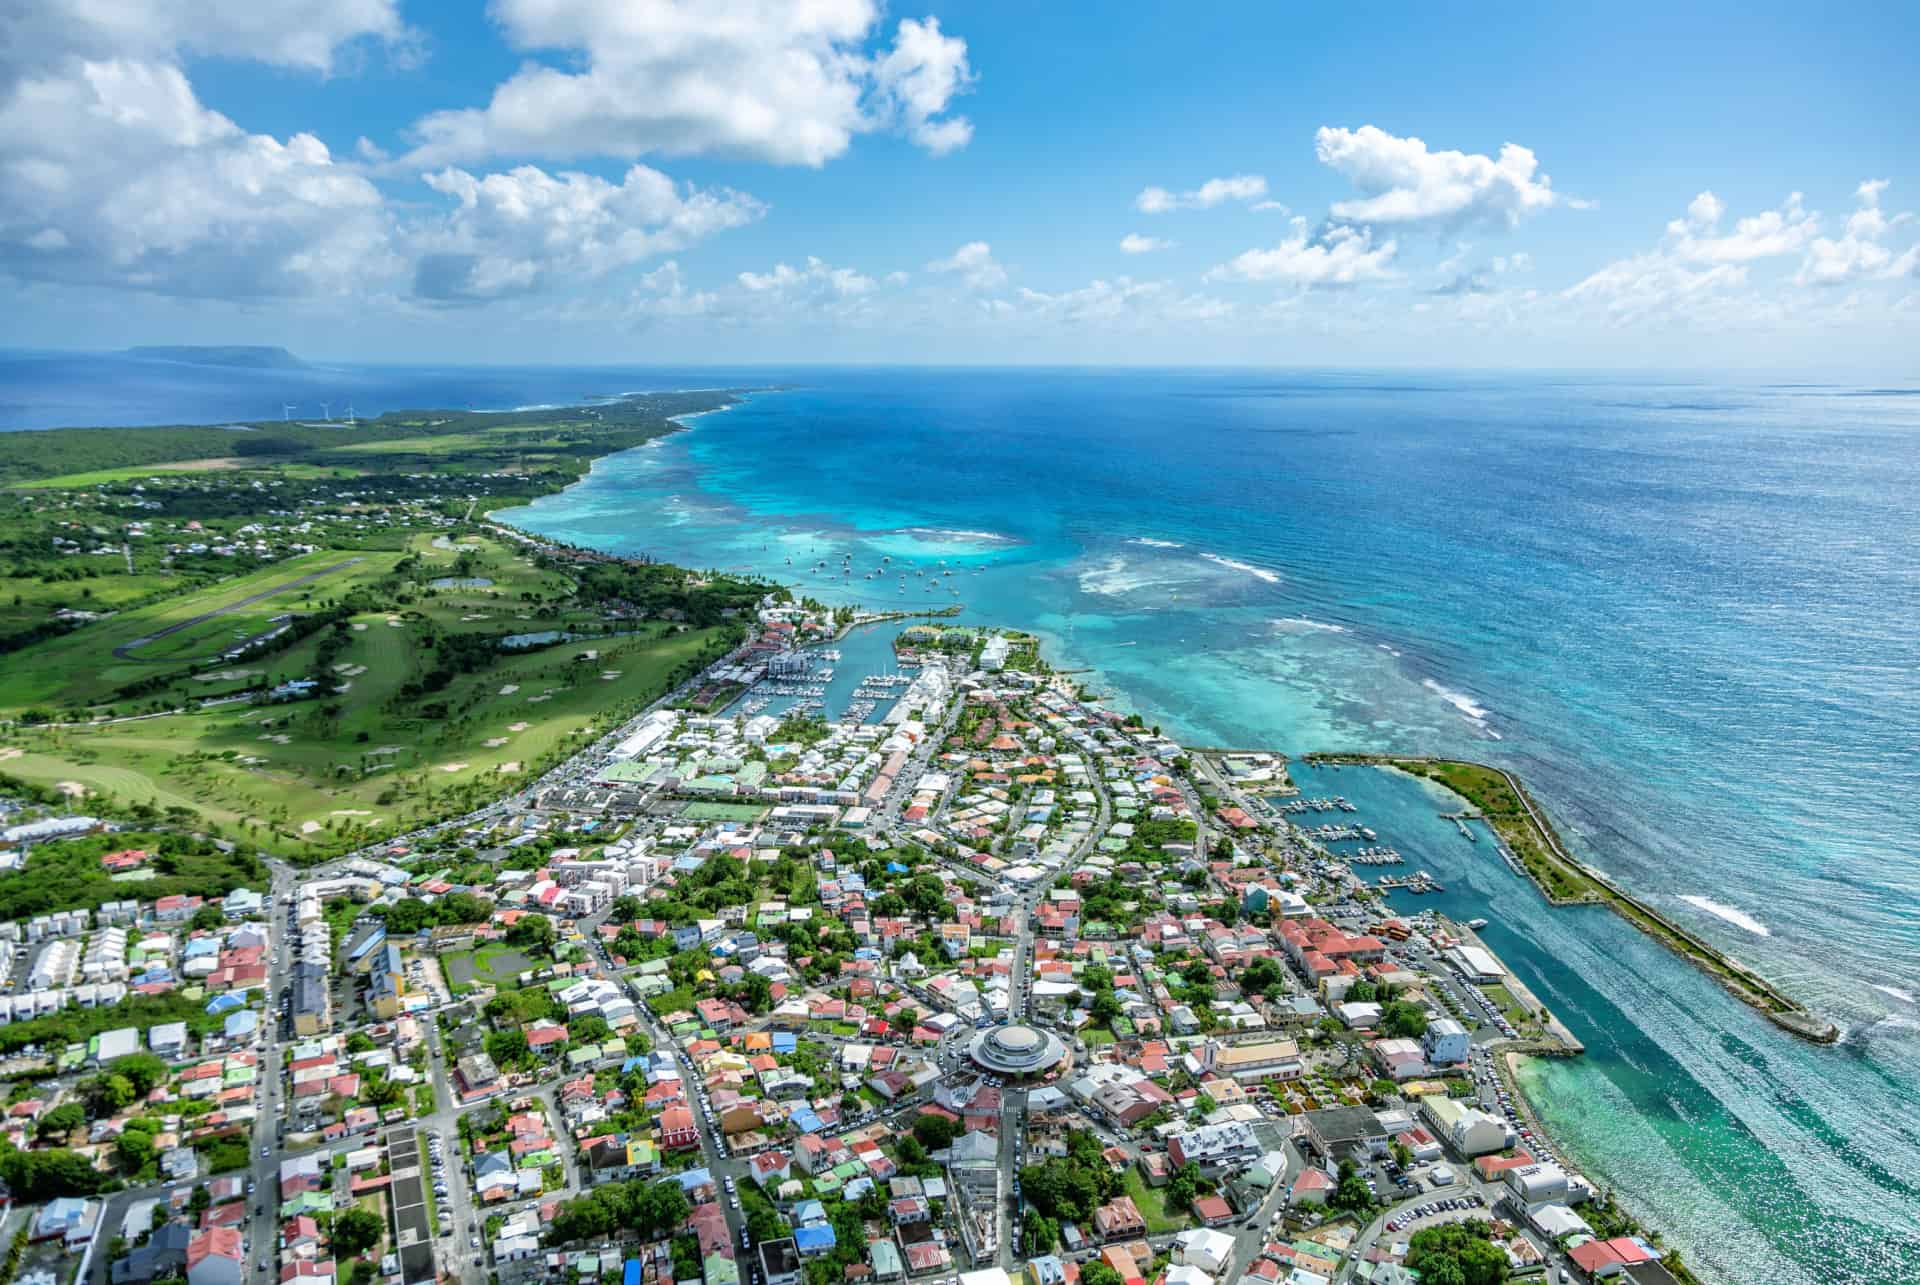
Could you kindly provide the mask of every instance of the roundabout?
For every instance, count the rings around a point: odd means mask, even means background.
[[[975,1035],[969,1044],[969,1054],[976,1065],[996,1073],[1011,1076],[1040,1075],[1057,1064],[1065,1057],[1065,1046],[1056,1035],[1021,1023],[989,1028]]]

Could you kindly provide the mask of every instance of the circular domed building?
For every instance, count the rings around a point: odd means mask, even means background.
[[[995,1073],[1016,1077],[1042,1074],[1060,1062],[1066,1054],[1064,1043],[1051,1033],[1024,1024],[1013,1024],[990,1028],[977,1034],[970,1043],[969,1053],[976,1064]]]

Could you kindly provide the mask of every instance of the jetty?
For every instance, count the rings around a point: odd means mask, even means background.
[[[1833,1022],[1806,1008],[1753,970],[1735,960],[1572,855],[1519,781],[1504,769],[1476,762],[1428,757],[1335,752],[1309,754],[1306,761],[1329,765],[1352,764],[1392,768],[1439,784],[1463,800],[1494,833],[1504,859],[1537,886],[1552,906],[1605,905],[1715,980],[1722,987],[1787,1032],[1816,1043],[1836,1043],[1841,1032]],[[1464,829],[1466,815],[1450,814]]]

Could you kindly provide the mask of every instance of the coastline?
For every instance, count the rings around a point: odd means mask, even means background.
[[[1841,1033],[1838,1026],[1784,993],[1773,984],[1567,852],[1556,831],[1522,784],[1505,768],[1463,760],[1356,752],[1308,754],[1305,760],[1318,763],[1349,763],[1389,768],[1438,784],[1460,799],[1499,836],[1518,871],[1525,874],[1551,906],[1604,905],[1718,983],[1725,990],[1788,1033],[1816,1044],[1835,1044]]]
[[[1552,907],[1607,904],[1626,921],[1676,954],[1782,1030],[1814,1044],[1835,1044],[1842,1034],[1838,1026],[1778,989],[1773,984],[1567,852],[1556,831],[1522,784],[1503,768],[1471,761],[1430,756],[1363,752],[1312,752],[1299,756],[1306,762],[1364,764],[1387,767],[1437,783],[1459,798],[1497,833],[1518,872],[1525,874]],[[709,389],[724,399],[721,405],[668,418],[669,429],[640,444],[593,457],[574,479],[540,495],[560,494],[587,475],[599,461],[695,427],[692,422],[742,405],[749,390]],[[524,536],[554,542],[497,517],[505,509],[491,509],[476,515]],[[1489,792],[1484,781],[1478,785],[1462,772],[1497,775],[1498,787]],[[1496,802],[1501,791],[1517,806],[1486,808],[1485,802]],[[954,604],[938,614],[958,615],[961,608]],[[525,497],[508,508],[521,508],[537,497]]]
[[[592,432],[587,436],[598,439],[582,443],[582,449],[567,462],[573,475],[566,478],[549,473],[538,479],[538,486],[531,486],[537,478],[522,478],[523,489],[514,496],[504,496],[492,502],[504,506],[497,509],[487,509],[495,531],[504,536],[508,534],[519,540],[540,540],[541,544],[559,544],[570,547],[575,555],[584,559],[595,559],[608,556],[595,553],[595,546],[628,547],[628,532],[632,532],[632,513],[622,505],[621,482],[631,471],[623,465],[614,465],[601,474],[601,482],[593,499],[593,507],[611,516],[611,522],[604,522],[599,529],[610,534],[596,534],[592,524],[578,527],[578,534],[568,534],[568,518],[572,512],[566,501],[544,501],[552,504],[551,513],[557,513],[559,520],[557,536],[527,536],[526,529],[515,525],[515,517],[529,521],[539,521],[536,513],[514,514],[512,505],[526,505],[531,497],[555,496],[568,491],[573,482],[582,482],[602,463],[629,449],[636,449],[640,446],[654,446],[674,432],[700,425],[692,422],[717,413],[722,409],[730,409],[744,399],[732,394],[709,395],[713,390],[704,390],[701,401],[717,401],[721,404],[708,409],[656,420],[650,435],[641,442],[620,442],[612,432]],[[1575,1069],[1583,1064],[1552,1062],[1523,1062],[1516,1058],[1536,1096],[1535,1103],[1545,1110],[1550,1110],[1565,1126],[1569,1147],[1580,1138],[1597,1148],[1598,1154],[1610,1154],[1609,1145],[1600,1145],[1593,1133],[1597,1118],[1592,1111],[1582,1117],[1577,1111],[1569,1115],[1569,1093],[1580,1093],[1580,1104],[1590,1100],[1587,1096],[1595,1085],[1602,1088],[1593,1077],[1602,1073],[1610,1077],[1613,1072],[1584,1072]],[[1683,1200],[1668,1203],[1668,1188],[1663,1177],[1648,1175],[1645,1164],[1637,1168],[1622,1165],[1612,1170],[1625,1191],[1645,1191],[1651,1198],[1643,1205],[1649,1214],[1656,1214],[1661,1210],[1667,1210],[1669,1217],[1677,1213],[1684,1223],[1685,1214],[1694,1207]],[[699,560],[699,547],[711,545],[706,535],[691,544],[692,551],[680,551],[677,558],[675,552],[688,544],[684,541],[662,547],[659,555],[671,561],[687,561],[687,565],[696,565]],[[1035,628],[1034,632],[1046,640],[1047,649],[1063,649],[1070,652],[1075,648],[1070,619],[1068,628]],[[1191,743],[1197,747],[1204,741],[1224,741],[1230,745],[1261,745],[1261,731],[1257,729],[1234,736],[1196,736]],[[1128,692],[1133,689],[1133,682],[1129,682],[1130,671],[1121,666],[1119,678],[1112,678],[1103,684],[1109,699],[1125,701]],[[1822,1070],[1819,1065],[1827,1059],[1810,1051],[1804,1055],[1812,1059],[1812,1067],[1796,1059],[1788,1065],[1789,1072],[1805,1072],[1805,1080],[1832,1073],[1832,1067]],[[1554,934],[1566,938],[1570,931],[1566,924],[1595,924],[1590,916],[1550,916],[1541,916],[1536,909],[1527,916],[1545,925],[1557,918],[1562,927]],[[1367,743],[1372,736],[1343,736],[1322,739],[1317,736],[1285,736],[1296,745],[1312,745],[1316,743],[1349,743]],[[1451,812],[1457,810],[1474,814],[1470,804],[1445,801],[1438,795],[1427,795],[1427,812]],[[1486,853],[1478,853],[1477,863],[1500,876],[1500,884],[1509,889],[1509,893],[1530,902],[1530,897],[1512,880],[1505,878],[1506,870],[1498,870],[1498,866],[1486,866]],[[1008,607],[988,601],[987,608],[995,617],[1010,620],[1029,618],[1017,607]],[[1725,1031],[1739,1031],[1742,1020],[1739,1010],[1725,1010],[1718,1020]],[[1326,755],[1331,759],[1351,759],[1355,761],[1378,761],[1383,764],[1394,764],[1395,755]],[[1750,1179],[1767,1171],[1754,1162],[1747,1162],[1743,1171],[1748,1189],[1757,1189]],[[1543,941],[1529,941],[1519,947],[1519,957],[1525,963],[1534,949],[1549,949]],[[1563,905],[1563,899],[1557,899],[1541,884],[1539,874],[1527,874],[1530,879],[1548,900],[1550,905]],[[1675,975],[1668,971],[1665,977],[1668,987],[1685,983],[1705,992],[1685,974]],[[1659,1104],[1654,1101],[1637,1101],[1636,1106],[1648,1114],[1649,1121],[1659,1117]],[[1620,933],[1611,922],[1600,922],[1595,928],[1607,928],[1615,940],[1615,945],[1619,945],[1631,933]],[[1611,1045],[1602,1039],[1596,1043],[1603,1063],[1607,1059]],[[750,518],[738,513],[731,513],[719,522],[751,522]],[[768,518],[768,530],[780,530],[781,516],[776,513]],[[1696,1238],[1691,1241],[1693,1249],[1704,1250],[1714,1241]],[[677,445],[661,453],[675,457],[684,453],[686,444]],[[1663,970],[1670,970],[1670,964],[1660,951],[1647,951],[1647,957],[1661,957]],[[472,508],[468,507],[467,516],[470,523],[468,530],[478,527],[478,517]],[[1512,872],[1526,872],[1519,862],[1510,857],[1506,864]],[[1640,1070],[1643,1062],[1637,1062],[1629,1055],[1625,1063],[1633,1070]],[[1303,779],[1306,774],[1299,756],[1295,758],[1296,770]],[[1668,1075],[1677,1071],[1666,1062],[1658,1062]],[[720,497],[726,495],[726,486],[716,486],[713,493]],[[775,580],[780,580],[780,571],[771,567],[764,574],[772,574]],[[1113,670],[1099,670],[1086,671],[1087,677],[1093,674],[1112,674]],[[1644,1140],[1659,1141],[1648,1129],[1644,1129]],[[652,544],[660,536],[642,536],[646,544]],[[1519,797],[1531,798],[1523,786],[1519,786]],[[1471,756],[1478,752],[1472,747],[1460,747]],[[1752,1028],[1747,1028],[1747,1040],[1756,1036]],[[500,513],[510,513],[506,520],[496,516]],[[606,486],[610,479],[613,485],[611,495]],[[1669,944],[1668,951],[1683,953]],[[1406,763],[1413,763],[1413,759],[1397,757]],[[617,525],[623,521],[629,522],[625,529]],[[1116,653],[1122,658],[1136,653]],[[1688,1194],[1683,1188],[1678,1194],[1684,1198]],[[1783,1060],[1787,1055],[1777,1055],[1776,1062]],[[639,559],[645,561],[646,553],[639,553]],[[1786,1045],[1800,1041],[1777,1041]],[[1554,783],[1542,780],[1542,787]],[[1448,832],[1452,833],[1452,822],[1448,822]],[[1579,900],[1571,905],[1587,905]],[[1672,1031],[1666,1031],[1668,1039],[1672,1039]],[[1242,751],[1242,753],[1261,753],[1261,751]],[[1589,1067],[1597,1062],[1583,1062]],[[732,444],[728,444],[728,452],[734,449]],[[1649,979],[1658,974],[1645,974]],[[918,615],[918,613],[902,613],[902,615]],[[460,517],[456,508],[453,517]],[[778,555],[771,560],[778,564]],[[1509,942],[1509,951],[1516,948]],[[1404,774],[1409,774],[1405,768],[1400,768]],[[1405,742],[1408,738],[1395,738]],[[1598,963],[1590,961],[1596,969]],[[1479,910],[1469,910],[1468,915]],[[1789,1119],[1788,1124],[1798,1124]],[[1462,912],[1455,912],[1456,919]],[[795,590],[799,590],[799,584],[795,584]],[[975,611],[979,611],[979,605],[975,605]],[[1542,839],[1543,848],[1547,839]],[[1806,1043],[1815,1043],[1810,1038]],[[1623,911],[1622,918],[1628,918]],[[644,457],[636,457],[637,462]],[[1677,1043],[1671,1047],[1680,1047]]]

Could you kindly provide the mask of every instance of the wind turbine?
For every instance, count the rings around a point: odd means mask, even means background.
[[[283,422],[286,422],[290,417],[292,410],[296,408],[296,404],[286,402],[283,406]]]
[[[350,400],[346,415],[346,423],[349,428],[355,426],[355,414],[352,402]]]
[[[330,402],[326,401],[321,401],[323,412],[323,420],[327,422],[331,422],[330,411]]]

